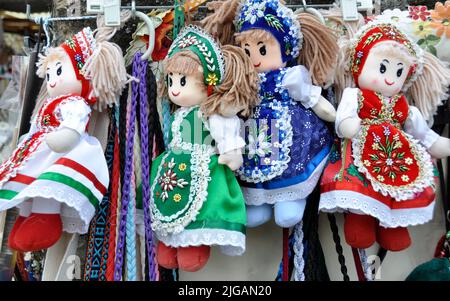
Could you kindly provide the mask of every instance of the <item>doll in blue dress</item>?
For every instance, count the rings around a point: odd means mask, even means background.
[[[260,105],[256,107],[245,125],[245,136],[247,144],[243,166],[237,172],[247,205],[248,227],[256,227],[269,221],[274,214],[276,224],[285,228],[292,227],[302,220],[307,198],[315,188],[326,164],[332,146],[332,136],[325,122],[334,122],[336,113],[332,105],[321,95],[323,86],[331,83],[331,76],[337,60],[338,46],[333,32],[312,15],[305,13],[295,13],[277,0],[247,0],[238,4],[235,25],[235,42],[243,48],[252,61],[260,76]],[[235,4],[236,0],[228,0]]]

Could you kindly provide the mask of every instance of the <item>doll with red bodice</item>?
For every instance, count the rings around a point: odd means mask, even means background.
[[[0,167],[0,211],[17,206],[19,210],[19,215],[9,236],[9,248],[20,251],[34,251],[49,248],[58,241],[63,231],[71,233],[86,233],[91,219],[107,190],[109,182],[109,174],[103,149],[98,140],[87,133],[93,105],[105,104],[104,99],[114,100],[111,95],[118,94],[123,86],[124,68],[117,68],[116,74],[108,76],[104,73],[105,67],[100,67],[107,51],[109,55],[122,54],[111,43],[96,39],[89,27],[85,28],[58,47],[48,49],[45,55],[40,56],[38,64],[38,75],[45,78],[48,98],[42,102],[37,114],[32,120],[30,130],[23,138],[11,155]],[[97,76],[104,76],[104,83],[115,84],[116,88],[112,89],[106,94],[102,92],[103,86],[91,80]]]
[[[376,241],[386,250],[397,251],[406,249],[411,243],[407,227],[426,223],[432,219],[436,196],[435,173],[432,158],[442,158],[450,155],[450,141],[431,130],[419,109],[408,102],[407,95],[414,105],[435,98],[443,98],[450,81],[450,72],[443,64],[430,54],[424,52],[402,32],[393,25],[380,23],[369,23],[357,33],[354,40],[344,49],[350,60],[347,70],[354,80],[355,88],[347,87],[344,91],[338,108],[336,122],[336,131],[339,137],[343,139],[333,152],[321,182],[321,191],[320,210],[328,212],[346,212],[344,230],[347,243],[356,248],[368,248]]]

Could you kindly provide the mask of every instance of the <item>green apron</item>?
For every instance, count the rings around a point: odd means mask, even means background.
[[[180,109],[175,113],[171,123],[170,143],[167,151],[159,156],[152,165],[151,182],[151,202],[152,228],[156,233],[159,240],[172,247],[182,247],[204,245],[220,245],[225,254],[234,255],[240,255],[245,249],[245,231],[246,219],[245,202],[239,185],[234,174],[228,166],[219,164],[213,141],[209,132],[207,123],[199,114],[199,107]]]

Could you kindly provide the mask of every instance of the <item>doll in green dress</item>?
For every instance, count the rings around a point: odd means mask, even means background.
[[[168,150],[158,157],[153,164],[151,179],[151,205],[152,228],[158,238],[157,257],[159,265],[170,269],[177,268],[192,272],[200,270],[209,260],[211,246],[218,246],[225,255],[241,255],[245,250],[245,240],[246,218],[245,203],[241,190],[233,172],[243,164],[242,153],[245,143],[241,136],[241,122],[237,114],[247,116],[253,106],[258,103],[257,88],[257,74],[244,51],[234,46],[219,46],[214,39],[197,26],[187,26],[173,43],[165,62],[165,72],[167,80],[167,92],[170,99],[179,108],[172,116]]]

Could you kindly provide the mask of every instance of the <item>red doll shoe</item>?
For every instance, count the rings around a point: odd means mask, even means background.
[[[62,222],[59,214],[44,214],[32,213],[22,224],[15,234],[15,242],[19,249],[27,252],[47,249],[55,244],[60,238],[62,234]]]

